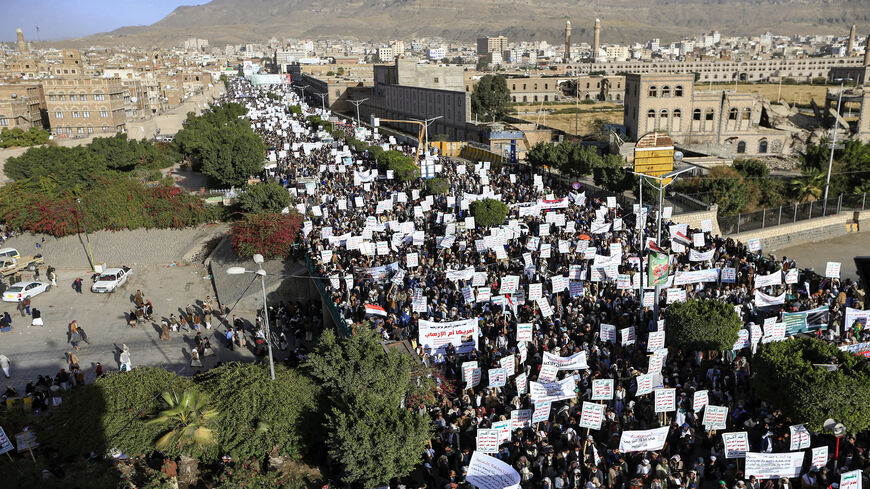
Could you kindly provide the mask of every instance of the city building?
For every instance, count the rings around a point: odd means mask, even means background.
[[[495,37],[486,37],[477,39],[477,55],[482,56],[488,55],[489,53],[496,52],[501,53],[504,51],[508,50],[508,39],[504,36],[497,36]]]
[[[45,103],[42,93],[42,86],[38,84],[5,84],[0,86],[0,129],[7,128],[18,128],[26,130],[32,127],[41,128],[47,128],[48,124]]]
[[[693,74],[631,74],[626,76],[624,122],[628,139],[636,140],[646,133],[654,131],[665,131],[677,142],[687,146],[693,146],[721,156],[788,154],[791,150],[791,133],[761,126],[763,102],[759,95],[752,93],[737,93],[728,89],[696,90]]]
[[[43,80],[47,113],[52,133],[60,137],[84,136],[90,134],[124,132],[126,128],[125,99],[127,92],[118,78],[57,78]]]

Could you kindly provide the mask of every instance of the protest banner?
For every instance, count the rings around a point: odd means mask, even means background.
[[[508,376],[514,375],[516,371],[516,361],[515,356],[511,354],[504,357],[499,360],[499,366],[505,370]]]
[[[517,375],[515,379],[516,388],[519,395],[525,395],[528,391],[528,381],[526,372],[521,374]]]
[[[0,427],[0,454],[6,453],[14,449],[13,445],[8,437],[2,427]]]
[[[824,446],[812,448],[811,455],[811,467],[817,468],[821,468],[827,465],[828,459],[828,448],[826,445]]]
[[[554,381],[559,371],[557,366],[553,365],[542,365],[542,366],[539,372],[538,379],[539,382],[549,382]]]
[[[659,354],[659,352],[665,352],[668,350],[660,350],[649,356],[648,363],[647,374],[660,373],[663,366],[666,355]]]
[[[839,487],[842,489],[862,489],[862,471],[859,469],[853,471],[841,473]]]
[[[592,393],[591,400],[612,400],[614,393],[614,379],[592,379]]]
[[[608,324],[602,323],[600,325],[600,333],[599,333],[601,341],[606,342],[616,343],[616,326]]]
[[[756,275],[754,279],[754,288],[761,288],[765,287],[781,285],[782,283],[782,271],[776,271],[766,275]]]
[[[547,366],[554,366],[559,370],[575,370],[588,369],[586,356],[586,352],[580,352],[568,357],[560,357],[544,351],[542,365]]]
[[[649,332],[647,350],[649,352],[655,352],[664,348],[665,346],[665,333],[666,332],[662,331]]]
[[[545,422],[549,419],[552,404],[549,400],[544,402],[537,402],[534,404],[535,408],[533,414],[532,423]]]
[[[653,376],[651,372],[647,374],[641,374],[636,377],[637,385],[636,396],[644,395],[652,392],[653,388]]]
[[[667,412],[676,410],[676,388],[660,388],[654,390],[654,412],[659,413]]]
[[[648,284],[653,287],[667,284],[669,273],[669,254],[652,252],[649,254],[648,275]]]
[[[711,268],[712,269],[707,269],[691,271],[676,271],[674,278],[673,285],[678,286],[696,283],[715,282],[719,279],[719,269]]]
[[[465,389],[469,389],[476,386],[480,384],[481,379],[482,375],[482,368],[475,368],[471,373],[470,380],[466,380],[466,385]]]
[[[827,262],[825,272],[825,277],[830,278],[840,278],[840,274],[841,262]]]
[[[667,304],[670,304],[680,302],[686,302],[687,298],[687,294],[685,289],[679,288],[668,288],[666,291],[666,300]]]
[[[531,426],[532,410],[530,409],[522,409],[518,410],[511,410],[511,430],[514,431],[518,429],[523,429]]]
[[[804,452],[771,453],[766,453],[746,452],[744,471],[746,477],[753,476],[761,480],[785,478],[795,478],[800,477],[804,458]]]
[[[846,307],[844,319],[844,327],[848,330],[864,330],[870,323],[870,310],[861,310],[849,307]]]
[[[506,463],[494,457],[490,456],[476,450],[472,455],[465,478],[467,482],[475,486],[479,489],[519,489],[521,478],[518,472],[512,467]]]
[[[484,453],[498,453],[499,449],[499,430],[495,429],[477,429],[476,451]]]
[[[778,296],[773,296],[765,294],[760,291],[756,289],[754,292],[754,297],[755,305],[760,308],[781,305],[785,303],[786,296],[785,292]]]
[[[632,327],[625,328],[620,330],[621,340],[621,345],[631,345],[635,343],[636,339],[635,333],[635,329],[632,325]]]
[[[490,427],[497,430],[498,432],[499,445],[505,442],[509,442],[511,437],[511,424],[510,420],[502,420],[504,421],[493,422]]]
[[[703,425],[710,431],[715,430],[721,430],[726,429],[727,416],[728,408],[725,406],[716,406],[708,404],[705,409],[703,421]]]
[[[605,405],[591,402],[584,401],[582,405],[581,418],[578,424],[579,427],[584,427],[590,429],[600,430],[604,419]]]
[[[789,427],[790,433],[790,451],[795,451],[809,448],[811,443],[810,434],[803,424],[793,425]]]
[[[736,268],[722,268],[721,273],[721,283],[736,283]]]
[[[689,257],[690,261],[696,262],[705,261],[711,261],[714,257],[715,249],[712,249],[705,252],[699,252],[694,249],[690,249]]]
[[[446,354],[446,348],[448,344],[452,344],[458,354],[467,354],[478,348],[478,318],[441,323],[420,319],[418,323],[419,327],[419,334],[418,338],[419,344],[423,346],[424,351],[429,355]]]
[[[785,281],[786,284],[797,284],[798,282],[798,273],[799,273],[797,269],[791,269],[786,272]]]
[[[504,368],[494,368],[488,370],[489,388],[503,387],[506,385],[507,373]]]
[[[745,241],[747,248],[750,252],[758,253],[757,252],[761,251],[761,244],[759,238],[750,238]]]
[[[670,426],[647,430],[640,430],[634,431],[628,430],[624,431],[620,440],[619,449],[622,452],[637,452],[644,451],[661,450],[664,446]]]
[[[735,458],[744,458],[749,449],[748,432],[731,432],[729,433],[722,433],[726,459]]]
[[[462,374],[462,382],[467,382],[470,378],[475,368],[476,370],[479,366],[477,361],[468,361],[461,364]]]
[[[530,382],[530,396],[533,402],[538,403],[544,401],[556,401],[570,399],[576,397],[575,393],[576,381],[572,375],[558,382]]]

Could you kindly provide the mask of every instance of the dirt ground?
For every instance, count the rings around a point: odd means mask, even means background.
[[[607,123],[616,124],[623,124],[623,110],[621,105],[608,103],[586,104],[562,103],[542,106],[531,104],[516,107],[517,112],[513,115],[529,122],[536,122],[563,131],[568,134],[584,136],[593,134],[595,127],[595,121],[600,119]],[[576,114],[572,113],[553,114],[562,109],[570,110],[579,109],[580,113]]]
[[[767,84],[737,84],[737,93],[759,93],[769,100],[776,101],[779,95],[786,102],[791,105],[808,105],[811,99],[814,99],[819,106],[823,106],[825,98],[826,91],[828,87],[823,85],[811,85],[807,84],[793,85],[789,85],[783,84],[780,91],[780,86],[777,82]],[[732,90],[734,89],[734,83],[729,84],[713,84],[713,90],[726,88]],[[695,90],[708,90],[711,84],[707,83],[699,83],[695,85]]]

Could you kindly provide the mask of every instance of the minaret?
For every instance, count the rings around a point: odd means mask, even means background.
[[[852,25],[850,31],[847,48],[846,56],[851,56],[854,49],[854,45],[856,37],[856,25]]]
[[[24,38],[21,28],[16,29],[18,47],[20,54],[26,54],[30,52]]]
[[[565,37],[565,63],[569,63],[571,56],[571,22],[566,20]]]
[[[594,32],[592,50],[592,56],[593,62],[597,62],[599,58],[600,34],[600,19],[596,18],[594,26]]]
[[[863,65],[866,68],[870,67],[870,34],[868,34],[866,43],[864,56]]]

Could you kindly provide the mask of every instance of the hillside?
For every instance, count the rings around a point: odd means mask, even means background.
[[[574,42],[591,40],[591,27],[595,17],[602,18],[602,42],[627,42],[659,37],[664,41],[676,40],[681,36],[717,29],[725,35],[757,35],[769,30],[779,34],[818,33],[846,35],[851,24],[857,23],[862,33],[870,29],[870,2],[863,0],[643,0],[611,0],[607,2],[578,0],[357,0],[214,0],[205,5],[180,7],[159,22],[147,27],[127,27],[81,40],[88,42],[155,44],[165,44],[192,36],[206,37],[214,44],[262,40],[269,37],[326,38],[351,37],[361,40],[383,40],[419,37],[470,40],[482,35],[503,34],[512,39],[544,40],[562,43],[565,20],[572,21]]]

